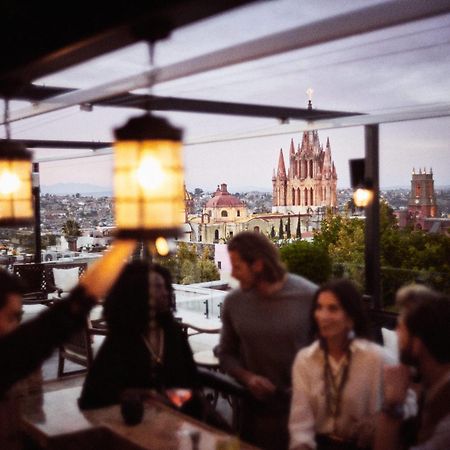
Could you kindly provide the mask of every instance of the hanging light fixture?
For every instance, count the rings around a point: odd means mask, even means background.
[[[372,202],[373,198],[373,188],[372,183],[369,179],[365,177],[365,161],[362,157],[361,159],[353,159],[349,160],[350,168],[351,186],[354,191],[353,194],[353,198],[354,204],[358,207],[366,207]]]
[[[0,142],[0,226],[27,226],[33,224],[32,179],[32,154],[20,144],[7,139]]]
[[[181,150],[182,131],[172,126],[166,119],[147,114],[143,116],[130,119],[123,127],[115,130],[115,157],[114,170],[115,216],[118,237],[125,238],[139,238],[154,241],[158,238],[163,238],[179,235],[184,216],[184,177]]]

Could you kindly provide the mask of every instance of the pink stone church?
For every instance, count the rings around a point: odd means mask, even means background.
[[[274,171],[272,180],[273,188],[273,200],[272,213],[296,213],[304,214],[315,211],[320,207],[337,208],[337,172],[331,154],[330,142],[328,138],[324,149],[320,142],[317,130],[303,132],[302,142],[296,147],[292,138],[289,151],[289,167],[286,171],[283,149],[279,149],[278,166]],[[307,107],[311,108],[311,101]]]

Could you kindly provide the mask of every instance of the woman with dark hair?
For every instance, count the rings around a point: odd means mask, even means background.
[[[370,448],[373,437],[376,412],[381,408],[382,392],[382,370],[387,358],[384,353],[383,348],[368,340],[368,326],[360,294],[353,283],[348,280],[342,279],[329,282],[319,289],[314,298],[311,313],[313,331],[316,340],[297,354],[292,370],[293,392],[289,425],[290,435],[290,448],[297,450],[321,449],[332,450],[342,449],[349,450]]]
[[[180,326],[173,317],[174,297],[170,274],[167,270],[160,266],[142,261],[135,261],[128,265],[105,300],[104,315],[108,325],[108,333],[86,378],[79,401],[80,408],[85,409],[97,408],[121,402],[121,395],[128,389],[154,389],[162,393],[171,388],[184,388],[192,390],[193,394],[192,400],[183,407],[183,411],[196,417],[200,416],[200,405],[195,391],[199,386],[198,375],[189,344]]]

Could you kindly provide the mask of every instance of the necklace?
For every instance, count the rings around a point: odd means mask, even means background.
[[[327,349],[325,347],[325,364],[324,362],[325,388],[327,412],[334,420],[339,416],[340,412],[342,392],[348,378],[348,374],[351,360],[351,353],[349,348],[347,349],[344,361],[338,372],[334,374],[330,364],[330,356]]]
[[[145,335],[143,333],[142,337],[146,346],[149,351],[152,358],[158,364],[162,364],[163,355],[164,351],[164,333],[162,329],[158,327],[158,330],[154,330],[150,335],[150,339]],[[152,345],[152,340],[156,340],[156,345]],[[154,339],[151,338],[153,333]],[[156,351],[154,347],[158,347]],[[154,334],[155,331],[158,334]]]

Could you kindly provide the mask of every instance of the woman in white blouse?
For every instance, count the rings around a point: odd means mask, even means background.
[[[315,295],[312,310],[313,332],[318,339],[297,354],[292,371],[293,395],[289,422],[290,440],[290,449],[300,450],[321,449],[343,449],[348,450],[370,448],[373,435],[375,413],[381,408],[382,378],[382,369],[386,358],[382,347],[368,340],[368,328],[360,294],[351,281],[342,279],[333,281],[321,287]]]

